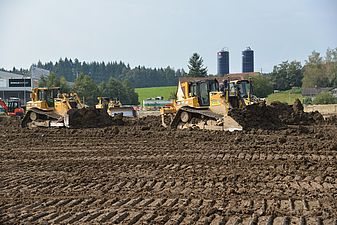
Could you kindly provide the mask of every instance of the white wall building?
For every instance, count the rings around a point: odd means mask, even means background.
[[[12,97],[20,98],[23,104],[24,104],[28,101],[30,97],[31,89],[38,86],[38,79],[34,78],[30,76],[18,74],[2,71],[0,71],[0,98],[6,100]]]

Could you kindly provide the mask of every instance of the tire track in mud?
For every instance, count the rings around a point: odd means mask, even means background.
[[[193,132],[141,131],[134,133],[127,128],[120,128],[119,134],[110,134],[106,129],[66,130],[50,130],[40,129],[33,131],[0,133],[0,141],[6,144],[1,149],[0,173],[2,180],[0,184],[0,222],[6,224],[20,223],[85,224],[99,223],[122,224],[300,224],[336,224],[337,212],[336,200],[337,180],[337,151],[336,138],[331,138],[331,134],[336,133],[337,128],[330,127],[321,137],[321,127],[311,134],[295,134],[285,135],[283,131],[258,134],[238,134],[207,132]]]
[[[307,224],[319,224],[319,220],[325,224],[333,224],[337,221],[329,215],[325,214],[325,211],[330,210],[322,202],[313,200],[297,200],[293,199],[283,200],[244,200],[240,201],[230,200],[226,200],[220,201],[208,199],[186,199],[176,198],[172,199],[162,198],[147,198],[139,197],[137,198],[116,198],[112,199],[88,198],[76,198],[45,200],[34,202],[30,204],[21,203],[11,204],[6,204],[1,207],[2,212],[6,212],[6,215],[2,215],[2,223],[9,223],[19,221],[33,222],[40,223],[44,222],[55,223],[93,223],[110,222],[120,224],[162,223],[169,224],[208,224],[241,224],[306,224],[305,222],[312,221]]]

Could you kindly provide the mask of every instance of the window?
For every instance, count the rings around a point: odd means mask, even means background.
[[[239,88],[240,86],[240,91],[242,99],[243,98],[248,98],[248,97],[250,93],[250,83],[246,81],[243,81],[239,83],[238,86]]]

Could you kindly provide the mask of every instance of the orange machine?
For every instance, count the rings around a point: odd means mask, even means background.
[[[24,110],[21,105],[21,102],[19,98],[11,98],[8,100],[8,104],[6,104],[1,98],[0,101],[0,106],[4,111],[5,114],[9,116],[15,116],[22,117],[24,114]]]

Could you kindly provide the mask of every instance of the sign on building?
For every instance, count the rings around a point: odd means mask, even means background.
[[[6,79],[0,79],[0,87],[6,87]]]
[[[9,79],[9,87],[31,87],[31,79]]]

